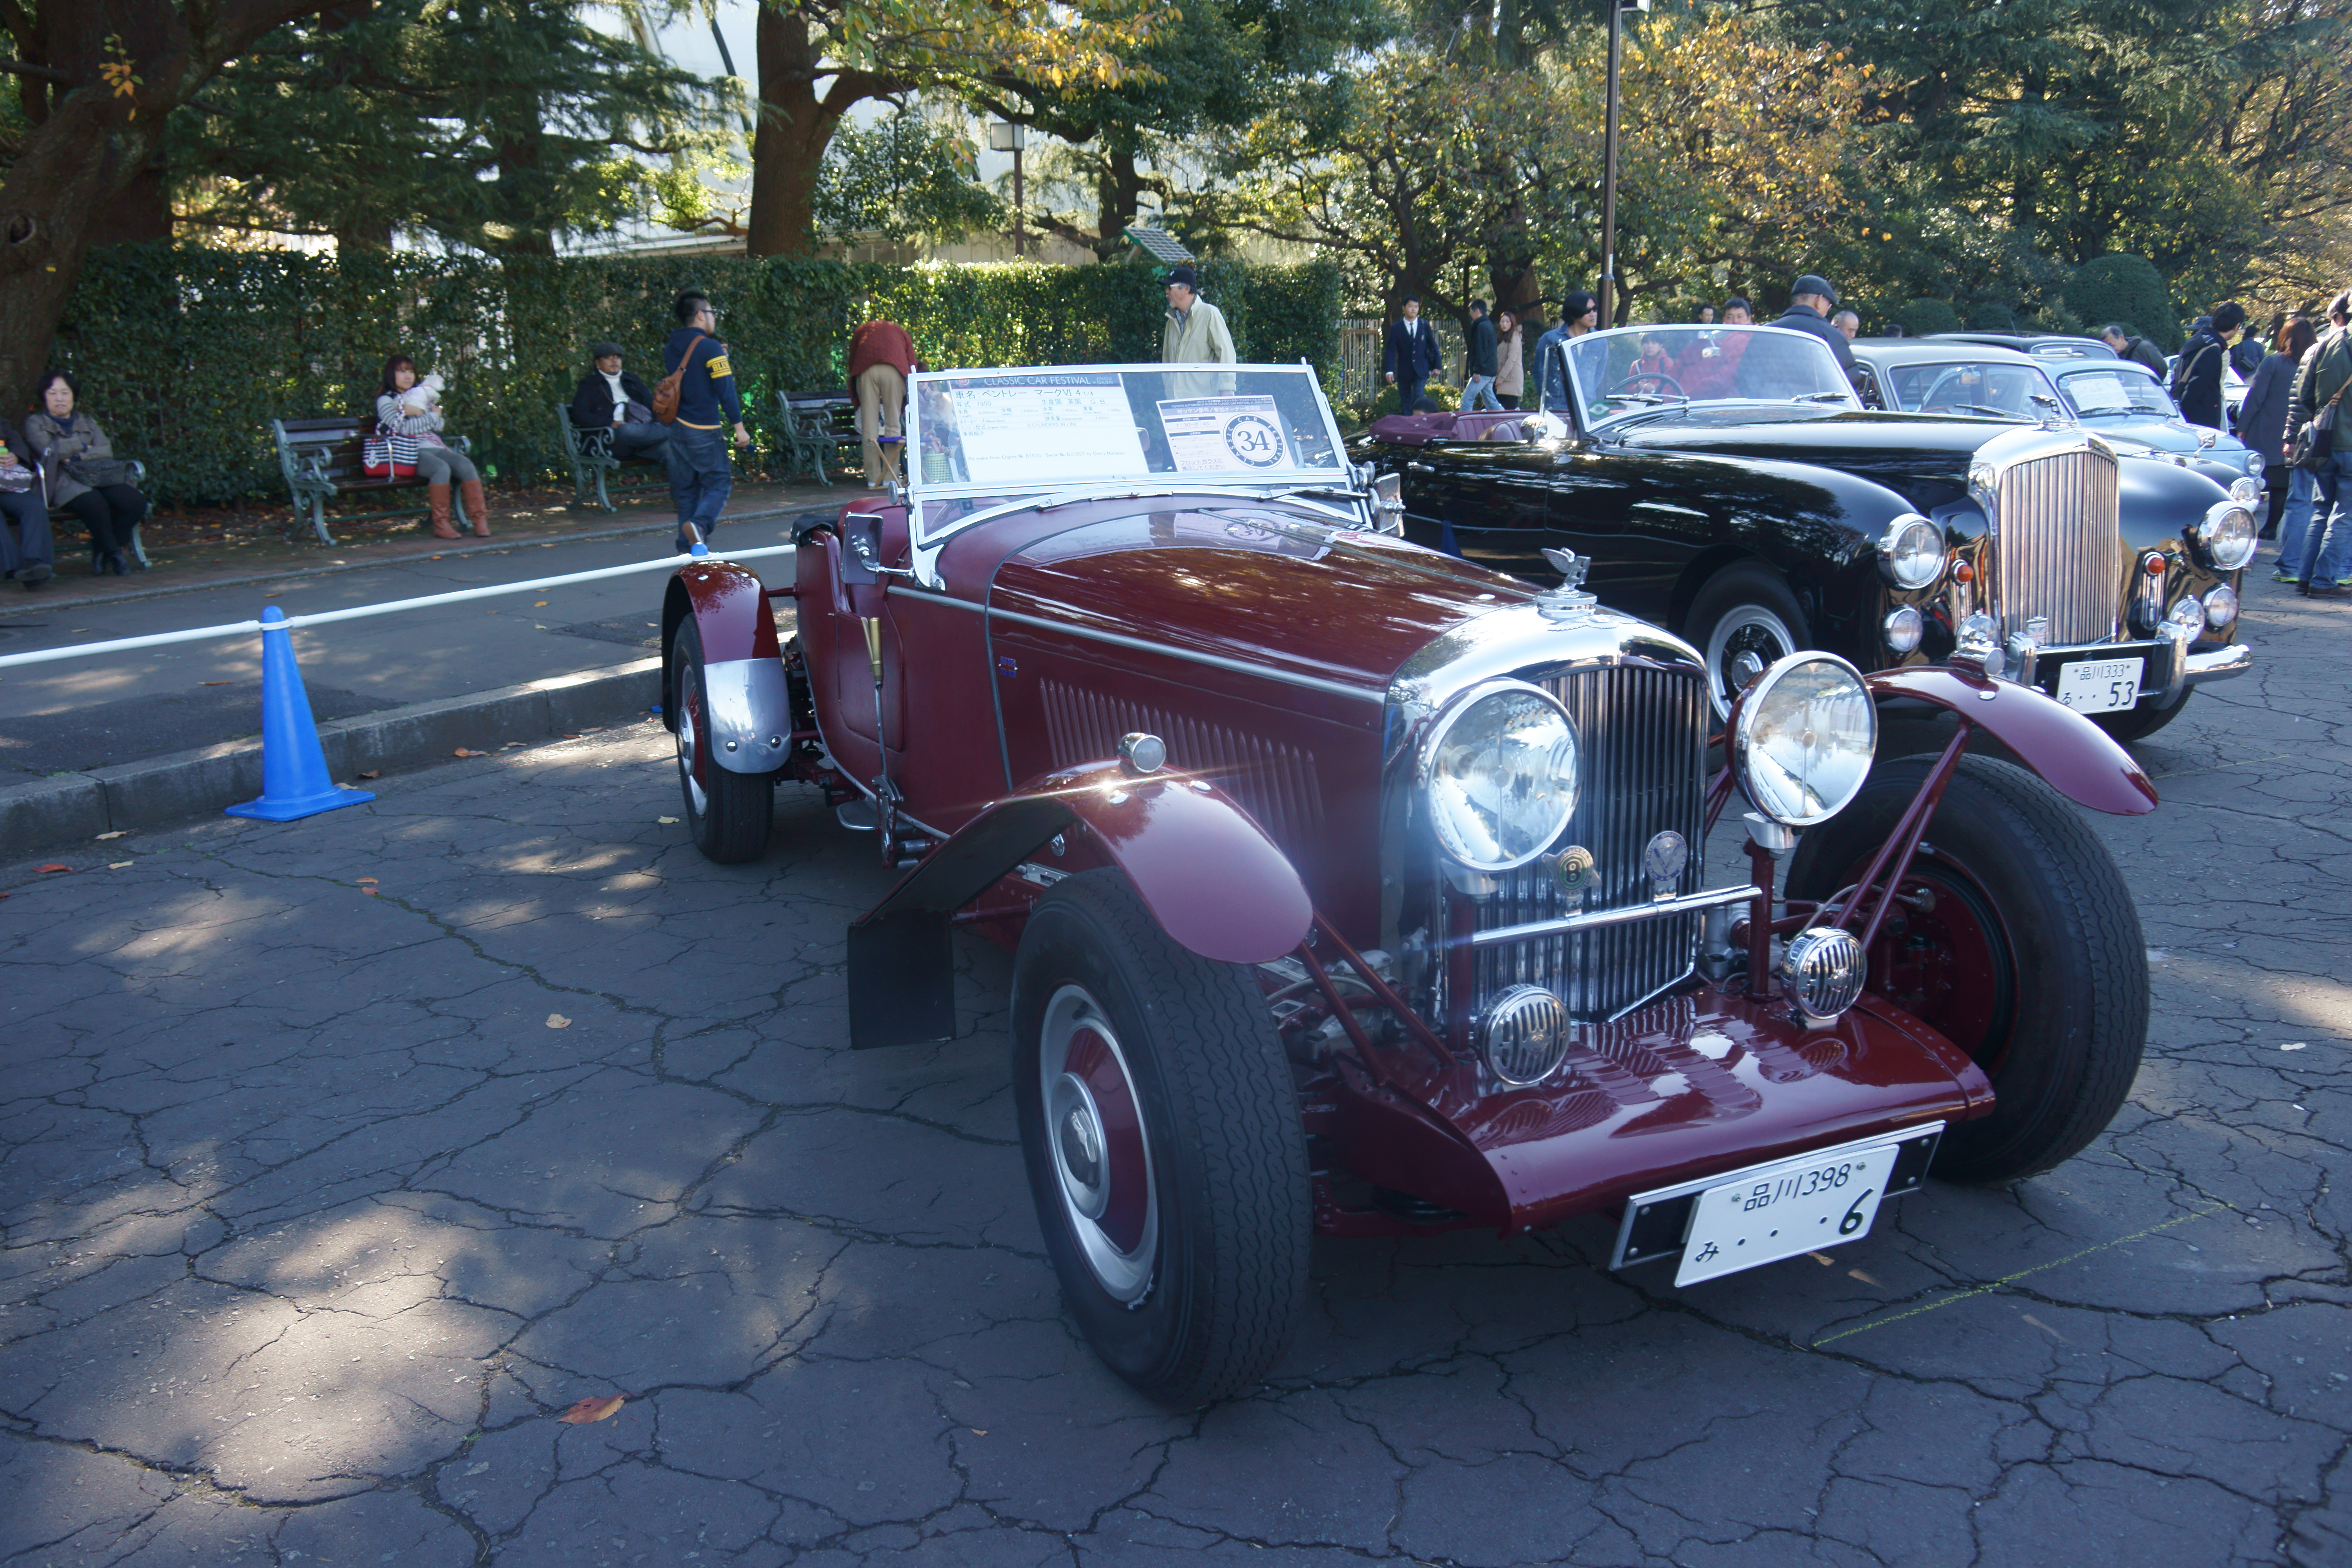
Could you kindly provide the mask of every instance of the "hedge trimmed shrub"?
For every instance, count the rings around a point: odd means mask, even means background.
[[[843,390],[846,345],[863,302],[908,328],[929,367],[1157,361],[1167,303],[1157,271],[1133,266],[870,266],[782,258],[569,258],[548,261],[355,252],[341,257],[151,245],[110,247],[92,253],[61,325],[55,357],[83,383],[85,405],[110,429],[119,451],[148,462],[156,500],[210,502],[284,495],[268,421],[370,409],[385,356],[404,352],[449,381],[442,401],[450,430],[472,437],[475,456],[509,479],[568,476],[551,412],[587,371],[586,345],[606,337],[623,343],[630,368],[654,381],[676,291],[692,284],[712,294],[761,451],[779,450],[776,391]],[[1311,363],[1338,377],[1340,269],[1328,261],[1288,266],[1202,262],[1202,294],[1223,310],[1243,360]]]
[[[2150,260],[2137,255],[2118,253],[2097,257],[2076,269],[2063,289],[2065,305],[2093,334],[2113,322],[2147,338],[2168,353],[2179,351],[2184,340],[2165,281]]]
[[[1893,321],[1903,327],[1906,334],[1912,337],[1923,337],[1962,330],[1960,318],[1950,305],[1940,300],[1914,299],[1894,313]]]

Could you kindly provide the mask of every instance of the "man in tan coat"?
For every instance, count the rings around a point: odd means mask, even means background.
[[[906,401],[907,378],[919,366],[910,337],[900,325],[884,319],[867,320],[853,332],[847,357],[847,374],[856,402],[867,489],[872,489],[900,478],[901,418]]]
[[[1162,363],[1173,364],[1186,363],[1234,364],[1238,360],[1232,337],[1219,309],[1198,296],[1195,269],[1180,266],[1171,271],[1166,283],[1169,306],[1163,334]],[[1173,396],[1224,396],[1234,392],[1234,379],[1231,374],[1171,377]]]

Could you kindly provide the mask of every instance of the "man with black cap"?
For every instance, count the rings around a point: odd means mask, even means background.
[[[664,349],[665,379],[677,375],[677,400],[671,426],[669,479],[679,519],[675,548],[683,552],[709,540],[731,491],[732,471],[724,421],[732,420],[734,445],[747,448],[752,441],[743,421],[743,406],[726,344],[716,337],[718,308],[699,289],[686,289],[677,295],[673,308],[678,323]]]
[[[2222,391],[2223,375],[2231,345],[2242,331],[2246,311],[2235,301],[2221,304],[2185,344],[2177,363],[2169,388],[2188,422],[2219,431],[2225,429]]]
[[[625,459],[640,458],[667,462],[670,428],[654,419],[652,390],[639,377],[623,370],[623,347],[615,342],[602,341],[590,347],[593,369],[579,382],[570,410],[571,422],[580,429],[610,429],[613,456]]]
[[[1838,306],[1838,296],[1829,282],[1819,275],[1807,274],[1794,279],[1788,310],[1769,325],[1811,334],[1828,345],[1851,380],[1857,367],[1847,335],[1828,320],[1829,313]]]

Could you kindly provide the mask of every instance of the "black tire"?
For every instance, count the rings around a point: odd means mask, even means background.
[[[757,860],[765,851],[772,826],[774,783],[771,773],[741,773],[721,767],[712,755],[709,728],[705,718],[709,709],[702,647],[696,621],[690,616],[681,621],[673,637],[670,661],[677,762],[686,819],[695,844],[709,859],[723,865]]]
[[[1306,1142],[1291,1072],[1252,971],[1200,958],[1169,939],[1118,870],[1102,868],[1065,879],[1033,907],[1017,953],[1013,988],[1013,1082],[1026,1165],[1042,1229],[1072,1314],[1101,1360],[1143,1394],[1169,1406],[1186,1409],[1244,1392],[1263,1377],[1282,1352],[1305,1306],[1312,1224]]]
[[[2142,740],[2164,728],[2185,710],[2191,689],[2184,686],[2168,705],[2163,706],[2144,702],[2130,710],[2090,715],[2092,721],[2118,742],[2128,742]]]
[[[2031,772],[1988,757],[1962,757],[1901,891],[1933,893],[1933,908],[1899,907],[1872,946],[1869,988],[1940,1029],[1988,1072],[1998,1097],[1991,1115],[1948,1128],[1936,1161],[1935,1173],[1956,1181],[2000,1182],[2048,1169],[2076,1154],[2102,1131],[2124,1102],[2139,1066],[2150,1016],[2145,940],[2131,895],[2107,850],[2067,799]],[[1879,763],[1855,801],[1830,823],[1806,833],[1790,864],[1789,897],[1824,900],[1857,879],[1930,773],[1935,759],[1916,755]]]
[[[1753,654],[1765,668],[1790,653],[1812,646],[1809,623],[1792,594],[1777,572],[1750,562],[1730,566],[1706,581],[1696,593],[1684,622],[1685,636],[1698,647],[1708,667],[1710,693],[1717,721],[1727,715],[1731,700],[1746,684],[1739,662],[1741,654]]]

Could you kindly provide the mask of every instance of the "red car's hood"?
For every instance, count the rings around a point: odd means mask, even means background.
[[[1190,497],[1081,503],[1027,520],[1016,530],[997,522],[950,545],[940,560],[951,594],[1000,610],[1165,644],[1172,649],[1266,666],[1285,672],[1382,690],[1410,656],[1466,620],[1529,600],[1534,591],[1509,578],[1388,536],[1332,530],[1306,509],[1226,498]]]

